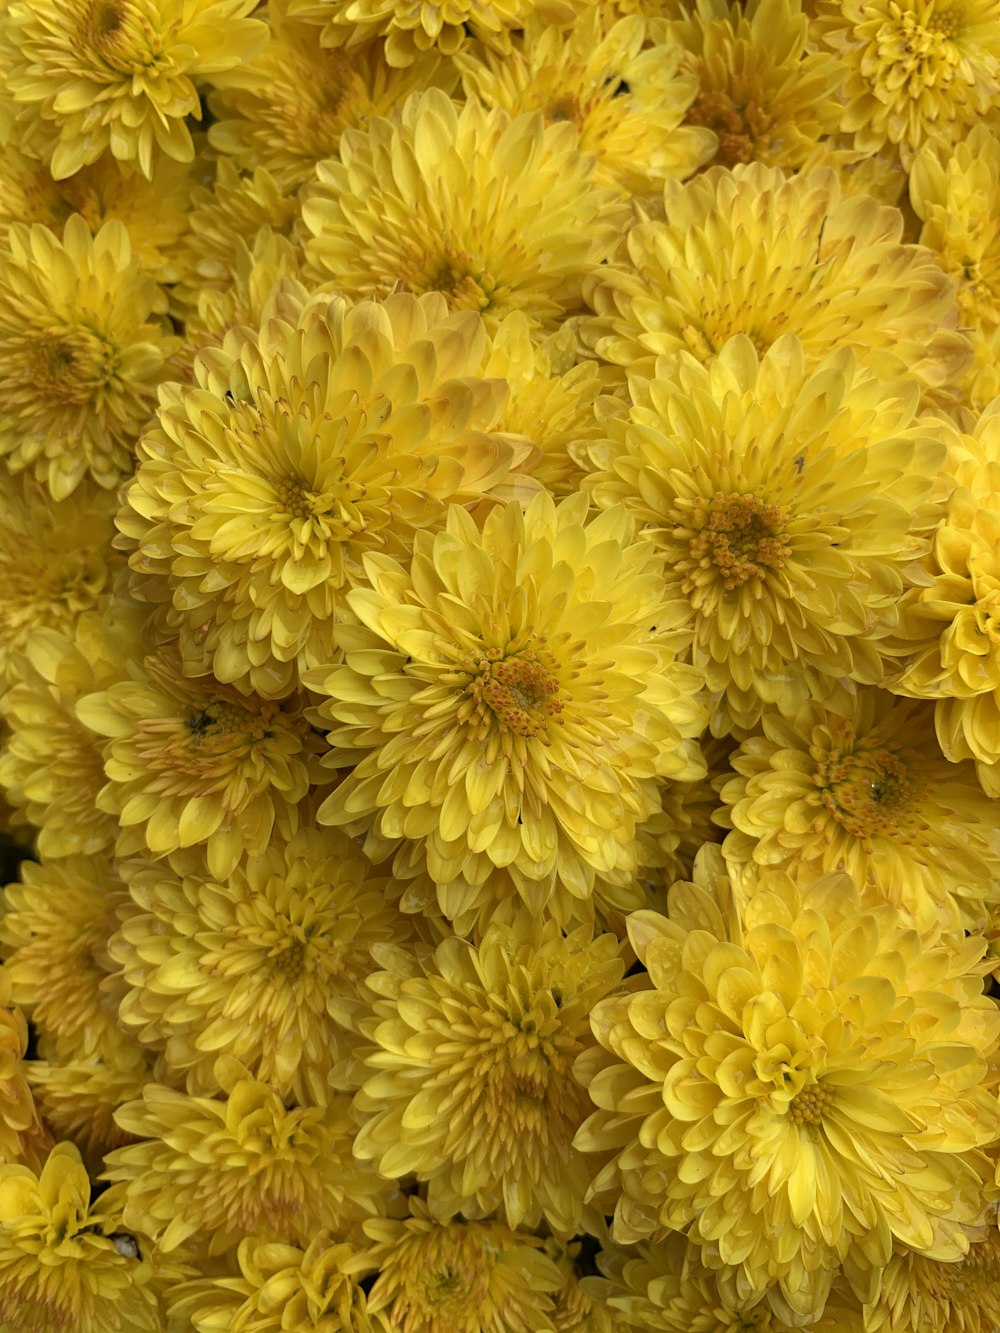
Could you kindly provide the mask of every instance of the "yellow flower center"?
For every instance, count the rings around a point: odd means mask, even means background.
[[[829,1110],[832,1103],[831,1093],[820,1083],[814,1083],[805,1087],[794,1097],[789,1107],[789,1114],[793,1122],[798,1125],[820,1125],[825,1112]]]
[[[897,97],[904,93],[911,97],[919,97],[923,89],[939,91],[948,88],[954,79],[962,55],[952,39],[960,33],[963,26],[961,10],[945,9],[935,12],[933,2],[919,14],[891,0],[888,7],[890,19],[881,25],[875,37],[875,46],[882,73]]]
[[[328,494],[309,489],[299,479],[290,477],[277,480],[274,485],[280,511],[296,518],[303,519],[329,516],[334,510],[334,501]]]
[[[921,794],[921,788],[913,779],[905,757],[887,748],[858,749],[846,755],[836,751],[819,766],[813,779],[819,788],[822,802],[839,825],[858,840],[865,841],[876,835],[900,836],[912,821],[912,812]]]
[[[208,736],[216,737],[227,734],[241,733],[248,739],[253,741],[268,739],[271,735],[269,724],[279,710],[277,705],[262,701],[259,710],[255,712],[234,703],[225,700],[213,702],[203,709],[190,714],[186,720],[186,728],[196,743],[202,738]]]
[[[463,1226],[454,1224],[432,1230],[407,1265],[406,1292],[412,1313],[424,1313],[434,1320],[434,1327],[443,1327],[442,1319],[446,1315],[453,1315],[456,1325],[464,1324],[472,1312],[478,1312],[487,1295],[492,1262],[478,1238]]]
[[[720,581],[726,591],[739,589],[752,580],[762,583],[770,570],[780,570],[790,552],[783,531],[787,516],[784,507],[767,503],[750,494],[716,492],[711,501],[696,508],[689,521],[690,531],[675,530],[675,537],[688,540],[691,561],[687,581],[687,590],[709,579]]]
[[[446,242],[430,254],[421,242],[406,240],[403,244],[403,255],[398,272],[398,277],[404,288],[416,294],[434,291],[443,293],[452,309],[488,310],[494,302],[498,286],[492,275],[483,267],[482,262],[469,252]]]
[[[505,731],[524,737],[545,737],[553,720],[559,721],[563,706],[558,696],[560,687],[554,671],[556,665],[550,654],[529,649],[512,658],[502,658],[496,649],[489,650],[474,666],[475,675],[465,690],[473,704],[471,712],[478,720],[483,731],[495,720]]]
[[[41,394],[67,404],[81,405],[90,403],[98,391],[104,388],[114,379],[118,365],[118,353],[111,344],[87,329],[75,325],[44,329],[34,342],[29,364],[33,382]]]
[[[707,127],[715,132],[719,140],[719,148],[711,164],[729,167],[750,162],[765,155],[770,142],[770,128],[773,118],[755,101],[737,103],[725,89],[702,91],[687,112],[685,122],[690,125]]]

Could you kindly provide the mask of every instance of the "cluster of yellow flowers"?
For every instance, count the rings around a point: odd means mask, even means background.
[[[0,8],[0,811],[8,883],[0,902],[0,1333],[999,1333],[1000,1299],[1000,0],[4,0]]]

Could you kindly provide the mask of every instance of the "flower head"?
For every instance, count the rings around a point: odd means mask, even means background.
[[[113,489],[132,469],[132,445],[154,407],[156,388],[170,373],[169,361],[180,341],[165,331],[166,297],[135,260],[126,228],[117,218],[106,222],[94,236],[83,218],[74,214],[65,225],[62,240],[42,225],[12,225],[0,256],[0,449],[12,471],[30,470],[60,501],[72,493],[88,473],[104,488]]]
[[[578,311],[584,274],[610,252],[628,214],[627,204],[616,192],[601,188],[593,182],[593,159],[580,152],[577,130],[569,123],[546,125],[538,113],[512,116],[499,107],[488,109],[474,96],[459,108],[439,88],[409,96],[394,119],[373,119],[366,133],[349,129],[342,135],[339,157],[319,164],[316,183],[304,194],[303,221],[310,234],[305,253],[315,277],[354,297],[382,297],[400,288],[413,293],[442,292],[452,309],[479,310],[491,323],[519,309],[543,331],[555,332],[566,316]]]
[[[634,869],[636,825],[659,806],[656,776],[698,777],[704,771],[696,743],[704,718],[694,671],[675,662],[670,607],[663,601],[662,574],[652,544],[638,541],[622,508],[586,523],[586,498],[579,494],[557,505],[541,494],[524,509],[515,502],[488,515],[481,532],[464,510],[451,506],[446,531],[433,537],[418,532],[409,569],[381,555],[366,558],[372,588],[355,590],[347,599],[364,626],[341,628],[345,665],[309,674],[310,688],[327,697],[317,712],[333,728],[328,763],[355,766],[320,808],[319,819],[365,837],[368,854],[377,865],[395,851],[394,874],[405,879],[427,871],[436,885],[481,884],[494,868],[507,868],[521,891],[547,898],[560,882],[577,898],[589,898],[598,875],[626,882]]]
[[[1000,1325],[1000,1236],[994,1223],[987,1237],[972,1244],[966,1256],[956,1263],[944,1263],[910,1254],[893,1254],[883,1275],[878,1297],[865,1311],[867,1333],[990,1333]]]

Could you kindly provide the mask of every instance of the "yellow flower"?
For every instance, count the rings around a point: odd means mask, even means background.
[[[416,1333],[550,1333],[554,1294],[563,1287],[563,1277],[556,1263],[544,1252],[542,1240],[532,1234],[514,1231],[497,1222],[438,1222],[431,1218],[421,1200],[409,1198],[410,1216],[401,1220],[383,1219],[367,1222],[364,1229],[374,1242],[364,1256],[380,1270],[368,1299],[369,1313],[383,1315],[389,1329]]]
[[[250,87],[228,87],[212,94],[209,100],[216,121],[209,130],[209,142],[218,152],[228,155],[242,172],[263,166],[283,188],[293,190],[312,179],[317,161],[336,156],[344,129],[362,129],[373,117],[388,116],[410,93],[438,85],[450,94],[458,83],[458,70],[434,51],[420,55],[410,67],[400,70],[386,62],[384,43],[377,38],[349,49],[319,46],[315,26],[288,17],[286,0],[274,0],[267,6],[273,34],[266,50],[249,66],[261,79]]]
[[[134,1238],[121,1231],[121,1219],[107,1193],[91,1203],[91,1185],[77,1149],[69,1143],[56,1144],[39,1174],[22,1165],[0,1165],[0,1309],[6,1327],[21,1333],[160,1333],[163,1323],[154,1283],[154,1266]]]
[[[357,1282],[358,1265],[354,1249],[326,1230],[302,1246],[248,1239],[241,1241],[238,1252],[239,1276],[197,1281],[177,1287],[170,1297],[171,1317],[189,1321],[195,1333],[301,1333],[383,1333],[386,1325],[368,1315],[366,1295]]]
[[[747,0],[747,4],[710,0],[665,27],[670,36],[687,53],[681,69],[697,78],[699,91],[685,118],[688,125],[705,127],[715,135],[713,163],[725,167],[757,161],[792,170],[801,169],[839,128],[842,110],[836,95],[847,69],[833,55],[807,50],[809,23],[797,0]]]
[[[209,346],[221,346],[230,330],[238,326],[258,330],[272,304],[275,290],[280,281],[283,290],[291,290],[289,279],[297,281],[302,269],[302,250],[287,237],[265,225],[258,230],[250,245],[237,235],[227,262],[226,282],[206,281],[197,292],[197,310],[187,310],[185,317],[185,351],[190,364],[178,378],[189,384],[196,380],[197,353]]]
[[[302,701],[294,696],[277,703],[241,693],[210,678],[186,679],[174,654],[168,651],[126,664],[129,678],[80,699],[76,713],[92,731],[110,738],[105,747],[106,783],[98,797],[99,808],[118,817],[121,828],[117,849],[121,857],[149,851],[157,855],[204,843],[211,875],[225,879],[244,855],[259,855],[276,832],[289,837],[298,826],[297,804],[305,797],[312,782],[323,780],[317,759],[324,745],[302,716]]]
[[[656,356],[687,350],[707,363],[734,333],[747,334],[760,355],[786,331],[799,336],[811,367],[833,348],[849,345],[885,379],[912,373],[930,394],[952,396],[972,357],[968,339],[958,331],[959,316],[952,284],[929,251],[901,244],[902,215],[864,195],[842,197],[837,176],[829,168],[786,177],[780,170],[753,163],[726,171],[716,167],[683,186],[668,184],[664,193],[667,221],[641,221],[628,232],[625,257],[593,270],[584,292],[598,316],[585,323],[580,333],[601,357],[635,374],[652,375]]]
[[[918,390],[911,380],[886,381],[858,367],[850,348],[832,353],[811,372],[803,344],[788,334],[759,360],[748,337],[734,337],[707,367],[688,354],[658,361],[655,381],[634,380],[631,422],[611,421],[612,440],[590,449],[596,472],[586,481],[601,506],[628,503],[665,557],[665,597],[673,624],[693,629],[692,662],[716,700],[712,734],[753,727],[767,703],[792,713],[809,697],[844,696],[846,680],[879,684],[886,668],[881,641],[895,629],[912,562],[928,549],[926,533],[938,511],[921,507],[945,458],[945,442],[960,443],[955,428],[918,417]]]
[[[502,51],[510,51],[512,30],[522,29],[526,20],[534,14],[565,19],[572,17],[572,7],[563,0],[453,0],[447,7],[427,0],[293,0],[290,13],[322,26],[321,44],[328,47],[351,49],[375,36],[384,36],[387,64],[399,67],[411,66],[422,54],[435,48],[448,57],[460,49],[471,35]]]
[[[619,1316],[586,1281],[581,1281],[578,1261],[582,1243],[576,1242],[566,1247],[551,1239],[547,1244],[547,1251],[559,1266],[564,1279],[563,1287],[555,1296],[555,1308],[551,1315],[552,1333],[626,1333],[627,1326]]]
[[[739,1310],[766,1298],[774,1314],[794,1326],[819,1318],[840,1266],[860,1300],[872,1300],[894,1244],[938,1261],[959,1261],[969,1248],[968,1229],[984,1220],[984,1183],[994,1166],[982,1149],[1000,1135],[1000,1104],[985,1083],[1000,1040],[1000,1009],[983,991],[985,940],[906,930],[890,905],[865,909],[849,876],[829,875],[800,891],[782,871],[764,876],[744,909],[744,929],[727,920],[707,890],[681,883],[670,892],[670,919],[645,911],[629,918],[630,938],[649,975],[649,989],[599,1002],[591,1022],[605,1051],[584,1053],[575,1068],[599,1108],[576,1137],[581,1150],[616,1154],[595,1178],[596,1198],[614,1212],[613,1239],[624,1244],[685,1229],[707,1266],[717,1270],[723,1303]],[[700,860],[706,881],[717,875],[721,853]]]
[[[375,974],[369,982],[378,997],[363,1027],[375,1045],[358,1053],[365,1063],[356,1076],[365,1080],[354,1104],[364,1118],[353,1147],[356,1157],[373,1161],[381,1175],[394,1179],[412,1174],[428,1184],[428,1206],[435,1217],[484,1217],[496,1212],[512,1227],[546,1225],[565,1238],[579,1230],[590,1165],[569,1146],[589,1107],[585,1092],[571,1077],[572,1060],[592,1041],[588,1019],[593,1005],[617,985],[625,969],[618,940],[612,935],[594,936],[587,927],[565,936],[553,922],[541,927],[525,918],[515,928],[488,926],[477,948],[454,936],[442,942],[431,957],[393,954],[393,970]]]
[[[869,153],[888,143],[897,146],[904,168],[929,136],[942,134],[955,144],[980,120],[995,109],[1000,92],[1000,4],[995,0],[819,0],[812,37],[839,54],[850,70],[843,92],[846,103],[842,128],[854,134],[856,148]]]
[[[387,902],[387,882],[375,878],[364,855],[340,833],[301,829],[287,844],[276,840],[219,883],[206,873],[203,856],[197,849],[173,854],[168,862],[125,862],[121,867],[134,903],[108,947],[126,985],[119,1012],[120,1022],[143,1040],[161,1045],[172,1074],[187,1074],[190,1091],[215,1093],[214,1059],[221,1050],[240,1060],[256,1077],[300,1101],[322,1101],[332,1065],[348,1053],[347,1034],[337,1021],[352,1024],[355,1013],[367,1012],[365,979],[372,970],[371,945],[408,942],[413,927]]]
[[[374,119],[366,134],[351,129],[342,135],[339,157],[319,164],[316,184],[304,191],[303,220],[311,235],[306,242],[306,257],[316,278],[351,296],[384,296],[400,288],[415,293],[442,291],[453,309],[479,310],[491,323],[519,309],[542,331],[555,332],[566,316],[581,310],[580,293],[585,273],[609,254],[628,217],[628,204],[616,193],[593,183],[593,159],[580,152],[577,130],[569,122],[546,126],[540,114],[511,115],[499,108],[487,109],[473,96],[459,108],[440,89],[410,96],[394,119]]]
[[[991,887],[1000,877],[1000,850],[995,846],[996,806],[981,791],[972,765],[949,764],[941,755],[934,731],[933,705],[912,703],[872,691],[860,692],[853,717],[841,717],[810,701],[792,720],[772,713],[763,715],[762,734],[745,740],[730,761],[738,774],[721,789],[732,831],[723,843],[726,857],[734,863],[783,868],[801,880],[840,870],[850,873],[872,901],[884,900],[905,911],[907,921],[920,927],[939,914],[947,926],[959,909],[965,930],[982,930],[986,915],[985,897],[995,897]]]
[[[335,1097],[326,1104],[286,1107],[275,1089],[249,1078],[235,1059],[220,1057],[217,1079],[226,1094],[218,1099],[189,1096],[160,1084],[147,1084],[139,1101],[128,1103],[115,1114],[119,1126],[142,1140],[109,1153],[105,1178],[124,1185],[124,1224],[154,1238],[167,1254],[196,1236],[201,1250],[220,1255],[249,1234],[290,1243],[306,1243],[322,1228],[339,1229],[377,1212],[387,1188],[374,1173],[351,1160],[351,1144],[355,1128],[347,1097]]]
[[[732,777],[731,753],[735,743],[728,738],[720,739],[707,734],[700,741],[708,769],[706,776],[697,782],[670,781],[663,784],[661,790],[661,808],[640,828],[642,876],[654,891],[660,894],[676,880],[690,878],[696,854],[707,843],[722,843],[724,831],[713,817],[721,807],[720,788],[725,780]],[[651,904],[635,903],[631,910]]]
[[[179,339],[166,334],[166,297],[135,260],[125,226],[116,219],[106,222],[93,237],[84,219],[74,214],[65,225],[62,241],[44,226],[11,225],[0,259],[0,450],[14,472],[29,468],[58,501],[69,496],[89,472],[103,488],[112,489],[132,470],[132,444],[154,408],[156,388],[170,374],[169,359],[179,347]]]
[[[28,1043],[27,1023],[22,1010],[0,1005],[0,1163],[9,1162],[23,1163],[34,1168],[38,1167],[50,1145],[48,1134],[40,1119],[25,1074],[31,1066],[24,1059]],[[4,1001],[6,999],[6,981],[1,975]]]
[[[38,831],[38,850],[45,858],[98,853],[114,845],[118,821],[97,806],[97,797],[105,781],[101,740],[76,715],[76,703],[84,695],[123,678],[123,660],[134,653],[138,640],[138,618],[130,606],[114,602],[101,613],[83,612],[70,635],[42,628],[35,631],[25,653],[13,659],[11,669],[13,683],[0,698],[0,714],[10,728],[10,735],[0,756],[0,783],[15,806],[22,808]],[[74,498],[49,509],[55,518]]]
[[[1000,1236],[994,1223],[988,1236],[972,1245],[967,1255],[959,1262],[947,1264],[907,1254],[894,1254],[885,1270],[877,1299],[866,1311],[865,1333],[991,1333],[1000,1326]]]
[[[626,884],[635,865],[634,827],[659,806],[658,775],[695,779],[705,771],[695,739],[704,722],[697,673],[673,660],[680,637],[669,632],[671,609],[663,600],[661,569],[652,544],[637,539],[622,507],[586,523],[586,498],[578,494],[556,506],[547,494],[491,512],[481,532],[463,509],[451,506],[445,533],[416,535],[410,568],[379,555],[365,558],[373,589],[357,589],[347,599],[364,626],[342,626],[337,638],[346,650],[345,665],[309,673],[309,687],[326,698],[317,713],[332,730],[326,763],[354,767],[320,808],[319,820],[365,838],[366,851],[376,865],[396,852],[392,871],[403,880],[427,871],[437,886],[482,884],[494,868],[507,868],[521,894],[535,894],[538,909],[559,883],[580,900],[589,897],[598,876]]]
[[[476,503],[529,448],[493,433],[507,392],[503,381],[477,375],[486,344],[482,321],[470,311],[448,315],[443,298],[399,296],[350,308],[341,299],[307,298],[301,286],[279,287],[262,320],[260,335],[239,328],[198,360],[196,387],[169,386],[162,393],[158,424],[140,442],[138,474],[126,490],[118,525],[135,551],[133,590],[147,601],[173,600],[166,620],[177,633],[185,668],[275,697],[294,689],[298,670],[335,660],[334,627],[344,614],[348,589],[367,582],[363,567],[366,552],[404,557],[418,528],[441,525],[445,502]]]
[[[0,32],[0,54],[6,58],[6,90],[16,109],[16,136],[25,150],[48,161],[55,179],[67,178],[108,151],[118,161],[136,163],[147,177],[152,177],[155,149],[181,162],[191,161],[195,152],[185,117],[201,118],[198,86],[239,82],[247,77],[241,67],[264,47],[269,33],[264,22],[244,17],[254,9],[254,0],[17,0],[6,8]]]
[[[571,28],[528,19],[523,35],[510,52],[470,47],[456,57],[467,95],[476,95],[488,106],[502,107],[511,115],[538,111],[549,124],[567,121],[577,126],[581,150],[595,157],[594,181],[627,195],[655,193],[665,180],[686,178],[709,157],[714,139],[708,132],[681,124],[698,88],[692,74],[679,72],[683,55],[680,43],[654,36],[640,16],[615,21],[603,4],[590,3],[579,6]]]

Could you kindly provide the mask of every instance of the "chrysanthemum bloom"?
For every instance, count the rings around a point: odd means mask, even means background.
[[[723,783],[733,775],[729,757],[736,743],[728,738],[720,739],[707,734],[700,741],[708,769],[704,778],[694,782],[671,781],[663,784],[661,790],[661,808],[639,829],[641,875],[653,888],[654,893],[663,893],[676,880],[690,878],[696,855],[706,843],[722,843],[725,830],[712,818],[721,805],[720,790]]]
[[[326,1104],[286,1108],[276,1090],[250,1078],[236,1060],[220,1056],[217,1080],[227,1090],[223,1098],[192,1097],[159,1084],[146,1085],[141,1100],[124,1105],[115,1115],[120,1127],[142,1140],[108,1154],[106,1178],[125,1188],[124,1224],[155,1238],[166,1253],[194,1237],[209,1254],[221,1254],[249,1234],[292,1243],[308,1243],[320,1228],[338,1229],[376,1213],[387,1188],[374,1172],[351,1159],[351,1147],[355,1126],[347,1097],[334,1097]]]
[[[154,408],[157,385],[170,375],[169,358],[180,348],[179,339],[167,333],[165,295],[134,259],[126,227],[116,219],[106,222],[94,236],[81,216],[73,215],[66,224],[62,240],[42,225],[12,225],[0,257],[0,450],[13,471],[29,470],[48,486],[56,501],[67,498],[89,472],[101,487],[112,489],[133,469],[132,444]]]
[[[105,747],[106,783],[97,797],[99,808],[118,817],[121,828],[117,848],[119,856],[166,853],[204,843],[212,876],[225,879],[244,855],[260,855],[276,831],[287,838],[299,826],[296,808],[313,783],[324,779],[317,757],[324,748],[322,737],[306,723],[298,696],[274,702],[240,692],[211,678],[185,679],[174,653],[168,651],[127,664],[128,678],[82,698],[77,705],[78,717],[96,733],[110,738]]]
[[[154,1267],[133,1238],[121,1231],[121,1219],[107,1194],[91,1202],[91,1183],[76,1147],[62,1142],[53,1148],[39,1175],[25,1165],[0,1165],[0,1314],[5,1326],[20,1333],[159,1333],[164,1325],[154,1284]]]
[[[626,1333],[627,1327],[618,1312],[609,1305],[581,1279],[579,1263],[581,1244],[576,1242],[565,1245],[551,1238],[546,1245],[547,1253],[554,1259],[563,1276],[563,1286],[555,1295],[555,1308],[550,1317],[552,1333]]]
[[[781,867],[801,880],[840,870],[848,871],[873,901],[886,900],[905,910],[909,923],[919,925],[940,914],[946,924],[959,909],[965,929],[982,930],[985,919],[984,899],[1000,876],[1000,845],[995,804],[983,794],[972,765],[948,763],[942,756],[934,733],[934,705],[910,702],[872,691],[862,691],[853,717],[840,717],[814,702],[806,703],[793,719],[767,712],[762,719],[762,734],[746,739],[731,758],[737,775],[721,789],[731,831],[724,842],[725,855],[734,863]]]
[[[108,948],[128,987],[120,1006],[120,1022],[146,1042],[162,1045],[172,1073],[188,1073],[188,1087],[195,1092],[216,1092],[213,1064],[221,1050],[238,1059],[257,1077],[302,1103],[324,1099],[330,1067],[347,1053],[347,1035],[336,1019],[351,1023],[355,1010],[367,1012],[364,981],[373,968],[369,947],[382,942],[407,943],[413,927],[387,900],[387,884],[374,878],[366,858],[352,841],[336,831],[300,830],[289,842],[275,841],[219,883],[207,874],[200,849],[174,853],[168,862],[125,862],[121,867],[134,903]]]
[[[267,48],[249,67],[261,76],[259,83],[247,88],[231,87],[212,94],[209,100],[216,121],[208,131],[211,147],[228,156],[242,172],[264,166],[283,188],[294,190],[312,178],[317,162],[336,155],[344,129],[364,127],[372,117],[386,116],[411,93],[438,85],[450,94],[458,82],[458,70],[435,51],[425,53],[406,69],[395,68],[386,62],[384,43],[377,38],[348,50],[321,47],[315,26],[288,17],[286,0],[267,5],[273,34]]]
[[[612,1238],[626,1244],[684,1228],[718,1278],[725,1305],[745,1309],[766,1298],[776,1316],[796,1325],[821,1316],[833,1278],[841,1266],[859,1299],[872,1300],[894,1244],[943,1262],[959,1261],[969,1248],[968,1228],[984,1218],[984,1184],[994,1165],[982,1150],[1000,1134],[1000,1104],[985,1083],[1000,1040],[1000,1009],[983,991],[985,940],[904,929],[891,905],[864,909],[854,882],[845,874],[823,877],[802,891],[781,871],[764,876],[743,911],[745,930],[724,919],[709,893],[690,884],[673,887],[669,918],[638,912],[629,921],[631,941],[649,973],[650,990],[600,1002],[591,1021],[605,1051],[584,1053],[575,1068],[599,1108],[575,1140],[583,1150],[617,1154],[595,1177],[597,1200],[615,1211]]]
[[[686,53],[682,69],[697,79],[698,93],[686,116],[687,125],[707,127],[715,136],[713,163],[726,167],[757,161],[792,170],[800,169],[816,152],[817,146],[839,131],[842,109],[836,93],[847,72],[845,66],[830,53],[807,52],[809,24],[798,0],[749,0],[746,5],[713,0],[665,27],[668,34]]]
[[[311,235],[306,244],[306,257],[317,279],[350,296],[381,297],[400,288],[418,294],[433,290],[445,294],[452,309],[479,310],[491,323],[514,310],[522,310],[541,331],[555,332],[566,316],[581,310],[580,291],[585,274],[609,254],[627,221],[629,207],[617,192],[597,186],[593,180],[594,159],[580,152],[577,128],[568,122],[546,126],[539,113],[511,116],[500,108],[487,109],[473,96],[459,108],[438,88],[408,97],[395,119],[373,119],[367,133],[349,129],[342,136],[339,157],[319,164],[316,184],[304,191],[303,220]]]
[[[994,1223],[986,1239],[974,1243],[965,1257],[957,1263],[942,1263],[912,1255],[894,1254],[883,1274],[877,1300],[866,1311],[866,1333],[993,1333],[1000,1325],[1000,1236]]]
[[[198,86],[239,82],[249,77],[241,67],[263,49],[269,35],[266,23],[245,17],[255,8],[252,0],[17,0],[7,7],[0,33],[0,54],[6,59],[5,91],[17,109],[13,138],[31,153],[48,161],[55,179],[67,178],[108,151],[118,161],[135,163],[151,178],[155,150],[179,161],[192,161],[195,149],[185,119],[202,117]]]
[[[968,339],[958,330],[959,316],[952,283],[927,249],[901,244],[903,218],[897,209],[881,206],[867,196],[842,197],[838,178],[829,168],[786,177],[781,170],[753,162],[730,171],[714,168],[683,186],[667,184],[664,194],[667,221],[642,221],[629,231],[623,256],[613,264],[595,268],[584,291],[598,317],[584,324],[582,334],[601,357],[636,374],[652,375],[656,356],[686,350],[707,363],[736,332],[749,336],[760,355],[786,331],[799,336],[811,366],[834,348],[850,344],[884,378],[914,374],[927,391],[940,395],[953,394],[972,357]]]
[[[435,1222],[420,1199],[409,1198],[410,1216],[402,1220],[378,1219],[365,1223],[364,1230],[374,1243],[364,1255],[380,1271],[368,1298],[369,1314],[382,1316],[390,1329],[416,1333],[547,1333],[553,1313],[553,1295],[563,1287],[563,1276],[555,1262],[544,1252],[542,1240],[532,1234],[515,1231],[497,1222]]]
[[[38,1168],[50,1145],[49,1136],[39,1117],[25,1074],[28,1067],[24,1061],[28,1040],[28,1031],[25,1017],[22,1010],[3,1006],[0,1010],[0,1162],[20,1162]]]
[[[105,952],[114,921],[114,913],[125,892],[106,858],[76,856],[40,864],[24,861],[20,868],[20,882],[7,885],[3,892],[0,937],[5,989],[11,1001],[20,1006],[45,1035],[74,1039],[80,1055],[89,1055],[103,1035],[117,1032],[114,1002],[100,990],[109,969]]]
[[[660,565],[652,543],[637,540],[623,507],[587,522],[587,498],[579,493],[558,504],[542,493],[525,510],[514,502],[488,515],[481,532],[466,512],[452,505],[443,534],[417,534],[409,569],[379,555],[365,559],[373,588],[355,590],[347,600],[364,625],[343,626],[338,636],[346,651],[345,665],[309,674],[309,686],[327,698],[316,712],[332,729],[327,764],[354,767],[320,808],[319,819],[362,837],[374,865],[395,854],[394,873],[403,880],[426,871],[439,887],[461,880],[474,889],[496,868],[506,868],[538,912],[558,883],[581,900],[590,895],[597,876],[627,882],[635,866],[634,827],[659,807],[658,775],[695,779],[705,772],[696,740],[705,718],[696,671],[676,663],[674,651],[684,638],[671,632],[673,608],[664,600]]]
[[[957,430],[918,417],[918,389],[912,380],[887,381],[859,367],[850,348],[832,353],[811,371],[803,344],[788,334],[759,360],[748,337],[734,337],[706,368],[689,354],[659,360],[655,381],[634,380],[631,422],[610,421],[611,441],[590,449],[596,471],[586,482],[602,507],[626,501],[665,558],[664,594],[673,624],[695,632],[691,660],[717,701],[711,722],[714,735],[754,726],[766,703],[791,713],[811,696],[843,695],[843,680],[879,684],[886,668],[881,641],[897,626],[899,598],[909,583],[912,563],[929,549],[928,530],[940,511],[922,508],[946,455],[945,441],[960,445]]]
[[[842,92],[846,100],[843,129],[854,134],[855,145],[869,153],[888,143],[896,146],[905,168],[927,137],[942,134],[955,144],[996,107],[1000,91],[1000,2],[991,0],[820,0],[811,36],[841,56],[850,71]]]
[[[182,1284],[170,1294],[170,1316],[188,1321],[195,1333],[288,1333],[292,1330],[315,1330],[319,1333],[383,1333],[386,1325],[368,1315],[366,1295],[357,1281],[358,1263],[355,1249],[329,1232],[322,1232],[303,1247],[248,1238],[240,1242],[238,1253],[239,1275]]]
[[[186,373],[177,377],[187,383],[196,382],[195,366],[197,354],[208,346],[222,346],[228,332],[238,326],[254,329],[261,326],[278,283],[288,289],[290,280],[299,281],[303,264],[301,248],[292,240],[268,226],[262,226],[250,245],[238,236],[234,243],[228,269],[229,275],[225,283],[207,282],[199,289],[196,310],[188,310],[184,316]]]
[[[123,559],[112,548],[115,502],[111,496],[91,485],[84,485],[67,498],[55,503],[45,486],[31,476],[3,476],[0,491],[0,581],[4,590],[0,602],[0,679],[5,684],[12,680],[12,658],[27,649],[36,638],[44,639],[50,629],[72,635],[75,621],[107,598],[115,574],[123,565]]]
[[[680,43],[650,33],[639,16],[615,21],[604,5],[592,3],[579,6],[571,27],[528,20],[523,35],[509,53],[471,46],[456,57],[467,95],[478,95],[487,106],[500,106],[511,114],[539,111],[548,123],[568,121],[577,126],[581,150],[595,157],[594,180],[628,195],[656,193],[666,179],[685,179],[712,154],[713,138],[708,132],[681,123],[697,92],[696,78],[680,69],[683,53]]]
[[[431,957],[394,952],[392,970],[373,974],[368,983],[376,993],[372,1017],[361,1025],[375,1045],[359,1052],[357,1077],[366,1079],[354,1102],[364,1121],[354,1144],[354,1153],[391,1179],[411,1175],[428,1182],[428,1205],[433,1216],[484,1217],[496,1212],[512,1227],[546,1225],[567,1238],[578,1230],[590,1176],[589,1163],[569,1146],[591,1104],[570,1073],[574,1059],[591,1041],[589,1011],[620,982],[625,967],[618,939],[582,928],[566,937],[552,921],[541,927],[525,916],[513,927],[488,927],[478,948],[454,936],[442,942]]]
[[[84,612],[70,635],[43,628],[34,631],[26,652],[11,659],[12,684],[0,698],[0,714],[11,730],[0,755],[0,783],[12,803],[23,811],[38,831],[37,844],[40,855],[50,858],[79,854],[92,855],[113,846],[118,828],[116,818],[97,807],[97,797],[104,784],[103,741],[76,717],[76,702],[83,696],[124,677],[124,660],[136,651],[138,624],[133,608],[112,603],[100,613]],[[56,516],[69,502],[51,507]]]
[[[427,0],[293,0],[290,13],[322,26],[321,44],[325,46],[354,48],[376,37],[385,37],[386,60],[390,66],[405,67],[413,64],[422,54],[436,48],[442,55],[451,56],[472,36],[502,51],[510,51],[512,30],[522,29],[527,18],[537,13],[554,20],[572,18],[572,6],[563,0],[454,0],[446,7]]]
[[[704,1265],[698,1247],[689,1245],[684,1237],[674,1232],[661,1243],[603,1247],[596,1258],[603,1278],[584,1278],[583,1289],[594,1299],[614,1312],[616,1333],[619,1328],[654,1333],[794,1333],[802,1327],[798,1322],[793,1326],[776,1317],[764,1303],[740,1312],[724,1306],[716,1273]],[[805,1326],[808,1333],[866,1333],[861,1306],[841,1280],[836,1282],[828,1298],[823,1316]]]

